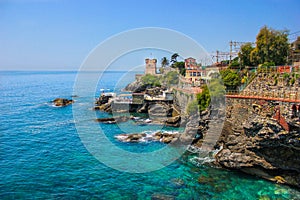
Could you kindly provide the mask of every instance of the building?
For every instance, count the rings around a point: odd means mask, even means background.
[[[300,62],[300,35],[299,37],[298,35],[297,40],[295,40],[295,41],[291,43],[291,50],[289,54],[289,62],[295,65],[295,63]]]
[[[185,60],[185,69],[190,70],[199,68],[198,67],[196,61],[197,60],[191,57],[190,57],[186,59]]]
[[[145,69],[145,74],[147,74],[156,75],[157,73],[157,65],[156,67],[157,63],[157,60],[155,59],[151,59],[147,58],[146,60],[145,58],[145,62],[146,66]]]
[[[186,73],[185,78],[192,83],[200,82],[202,76],[205,76],[205,70],[202,69],[201,65],[198,65],[195,58],[190,57],[186,59],[185,60],[185,65]]]

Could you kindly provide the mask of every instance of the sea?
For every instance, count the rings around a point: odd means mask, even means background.
[[[162,166],[143,171],[143,163],[135,164],[135,157],[125,157],[116,153],[110,145],[104,145],[108,142],[119,149],[129,152],[136,156],[158,151],[166,147],[166,144],[152,141],[148,141],[137,143],[124,143],[116,140],[115,136],[122,133],[153,132],[163,129],[170,132],[178,130],[150,124],[134,125],[132,121],[123,122],[121,127],[117,124],[100,124],[94,120],[101,117],[112,117],[108,113],[93,110],[93,102],[102,92],[109,92],[122,93],[122,87],[134,80],[134,72],[126,72],[108,71],[99,73],[93,72],[80,72],[85,73],[85,77],[95,77],[101,75],[96,85],[91,85],[94,89],[93,95],[78,92],[74,89],[79,76],[79,72],[20,71],[0,71],[0,199],[134,199],[234,199],[300,199],[300,191],[291,187],[274,183],[260,178],[242,173],[200,164],[196,165],[190,159],[192,155],[184,154]],[[65,98],[74,98],[75,104],[65,107],[56,107],[50,102],[58,97]],[[149,166],[155,165],[152,159],[144,161]],[[89,86],[88,78],[85,86]],[[100,134],[95,127],[101,129]],[[137,167],[132,171],[131,166]],[[98,148],[90,148],[91,145]],[[77,111],[73,111],[76,106]],[[102,149],[105,153],[101,154]]]

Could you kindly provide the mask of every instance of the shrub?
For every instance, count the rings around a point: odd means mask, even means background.
[[[188,115],[192,115],[198,113],[199,111],[199,106],[197,100],[194,100],[190,102],[189,103],[187,107],[187,110],[186,111]]]

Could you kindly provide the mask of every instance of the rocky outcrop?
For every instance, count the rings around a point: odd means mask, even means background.
[[[156,104],[151,104],[144,107],[145,111],[149,114],[149,118],[155,123],[165,124],[167,126],[178,127],[180,126],[181,116],[180,114],[173,104],[161,103],[154,103]]]
[[[188,121],[185,127],[184,133],[180,135],[179,140],[181,144],[185,144],[188,145],[192,143],[195,143],[195,139],[199,131],[199,121],[200,119],[198,115],[193,115],[188,118]]]
[[[102,104],[95,105],[94,110],[100,110],[108,113],[112,113],[112,109],[111,102],[110,100],[109,102]]]
[[[147,87],[147,86],[142,83],[141,81],[135,80],[135,81],[127,85],[124,89],[126,91],[134,92],[138,92],[145,91]]]
[[[130,118],[131,117],[123,116],[115,116],[117,117],[107,118],[99,118],[95,120],[96,122],[105,123],[112,124],[125,122],[129,120]]]
[[[74,100],[67,99],[61,98],[56,98],[56,99],[52,101],[54,105],[58,107],[62,107],[67,106],[75,102],[74,101]]]
[[[168,144],[169,143],[177,141],[178,136],[179,138],[179,133],[175,133],[163,132],[159,131],[151,134],[142,133],[126,134],[120,134],[115,136],[116,139],[122,142],[128,142],[132,143],[139,142],[156,141]]]
[[[174,127],[179,127],[180,125],[181,117],[179,114],[178,116],[166,118],[168,119],[165,121],[165,125],[167,126]]]
[[[300,188],[300,130],[287,132],[274,118],[263,116],[250,104],[241,103],[232,101],[227,107],[227,115],[221,136],[216,146],[223,146],[223,148],[216,156],[217,163],[224,167],[232,169],[238,169],[248,173],[256,175],[270,180],[295,186]]]

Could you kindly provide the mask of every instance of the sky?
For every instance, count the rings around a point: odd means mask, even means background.
[[[300,30],[300,0],[294,0],[174,0],[108,0],[104,1],[82,0],[0,0],[0,70],[77,70],[90,53],[98,44],[119,33],[133,29],[147,27],[157,27],[169,29],[182,33],[199,43],[207,52],[212,53],[216,51],[229,51],[229,41],[255,42],[255,38],[261,27],[266,26],[279,30],[288,30],[292,33]]]

